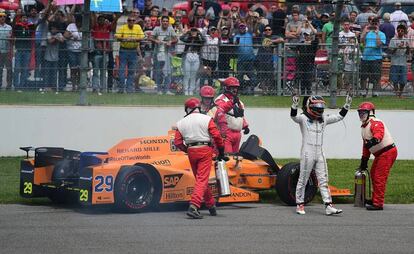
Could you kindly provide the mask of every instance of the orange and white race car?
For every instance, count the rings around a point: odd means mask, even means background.
[[[72,201],[77,201],[84,205],[113,205],[116,209],[132,212],[137,212],[151,209],[163,204],[178,202],[188,202],[191,197],[195,180],[186,154],[178,150],[174,145],[174,132],[170,131],[167,136],[145,137],[124,140],[105,152],[82,152],[55,147],[22,147],[21,149],[27,152],[27,158],[21,161],[20,178],[20,195],[27,198],[40,197],[48,197],[54,202],[58,203]],[[257,191],[275,188],[281,200],[289,205],[295,205],[295,190],[299,172],[299,162],[289,163],[280,168],[276,163],[268,151],[259,145],[260,141],[257,136],[251,135],[247,141],[243,143],[239,153],[230,157],[226,164],[230,183],[231,195],[224,197],[218,197],[219,203],[252,202],[259,201],[259,195]],[[313,173],[306,187],[306,202],[310,202],[314,197],[317,191],[317,179]],[[213,192],[218,195],[215,177],[215,165],[212,163],[209,185]],[[331,187],[332,196],[346,196],[351,194],[349,189],[342,190]],[[29,153],[34,150],[34,157],[29,157]]]

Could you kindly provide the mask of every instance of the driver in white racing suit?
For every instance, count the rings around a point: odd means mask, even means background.
[[[340,214],[343,210],[335,208],[332,204],[332,200],[328,185],[328,170],[325,156],[322,149],[324,132],[326,125],[341,121],[345,116],[350,108],[352,100],[352,96],[347,96],[345,104],[339,113],[340,114],[323,114],[325,106],[325,100],[320,96],[310,96],[306,102],[303,114],[298,115],[297,110],[299,103],[299,97],[295,94],[292,98],[293,103],[291,107],[291,113],[290,113],[292,120],[300,125],[302,136],[302,141],[300,167],[300,173],[296,189],[296,204],[297,202],[296,212],[301,215],[305,215],[304,204],[305,188],[313,168],[314,169],[319,183],[319,187],[322,198],[325,205],[325,211],[326,215]]]

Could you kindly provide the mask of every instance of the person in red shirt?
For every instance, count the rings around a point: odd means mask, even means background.
[[[372,193],[372,201],[368,201],[366,206],[367,210],[383,210],[385,192],[387,179],[391,168],[396,160],[398,152],[392,136],[383,121],[375,117],[375,107],[373,103],[369,102],[364,102],[359,105],[358,112],[361,123],[362,121],[361,131],[363,142],[363,148],[360,166],[360,170],[367,170],[368,166],[368,161],[371,154],[375,155],[375,158],[371,167],[371,175],[373,192]]]
[[[174,145],[182,151],[187,152],[195,179],[195,184],[189,207],[187,214],[190,218],[199,219],[203,218],[199,211],[204,198],[205,205],[208,209],[211,216],[217,216],[214,198],[208,186],[209,175],[211,170],[213,153],[212,143],[212,139],[219,152],[217,160],[224,160],[224,144],[219,132],[212,118],[200,112],[201,104],[199,99],[193,97],[186,100],[185,107],[186,116],[176,123],[177,128],[175,134]]]
[[[225,141],[225,153],[236,153],[239,151],[239,147],[241,138],[241,133],[242,129],[244,134],[248,134],[250,131],[248,124],[244,116],[244,105],[238,97],[238,92],[240,85],[239,80],[234,77],[228,77],[221,82],[224,86],[224,93],[218,96],[215,100],[217,110],[214,117],[217,124],[219,128],[221,134]]]

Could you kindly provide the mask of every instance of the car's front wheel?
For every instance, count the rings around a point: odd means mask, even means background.
[[[119,172],[115,182],[115,205],[118,210],[129,212],[142,212],[154,208],[159,204],[161,191],[161,182],[151,169],[145,168],[141,166],[125,166]]]

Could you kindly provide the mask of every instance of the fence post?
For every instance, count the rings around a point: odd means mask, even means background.
[[[277,82],[277,95],[280,96],[282,95],[282,77],[281,73],[282,69],[282,59],[283,55],[282,54],[282,44],[280,43],[278,44],[277,53],[277,57],[278,55],[277,62],[277,74],[276,72],[277,78],[276,76]]]
[[[338,71],[338,55],[339,45],[338,47],[339,41],[339,32],[340,20],[341,16],[340,14],[343,8],[344,2],[344,0],[338,0],[336,4],[334,26],[333,34],[332,39],[332,45],[331,52],[332,60],[331,71],[332,75],[330,77],[330,100],[329,107],[332,108],[336,108],[337,91]]]
[[[87,89],[87,82],[88,62],[89,64],[88,57],[89,48],[90,32],[90,0],[85,0],[83,5],[82,26],[81,30],[82,32],[82,47],[80,67],[80,85],[79,83],[80,90],[79,105],[83,106],[88,105],[86,89]]]

